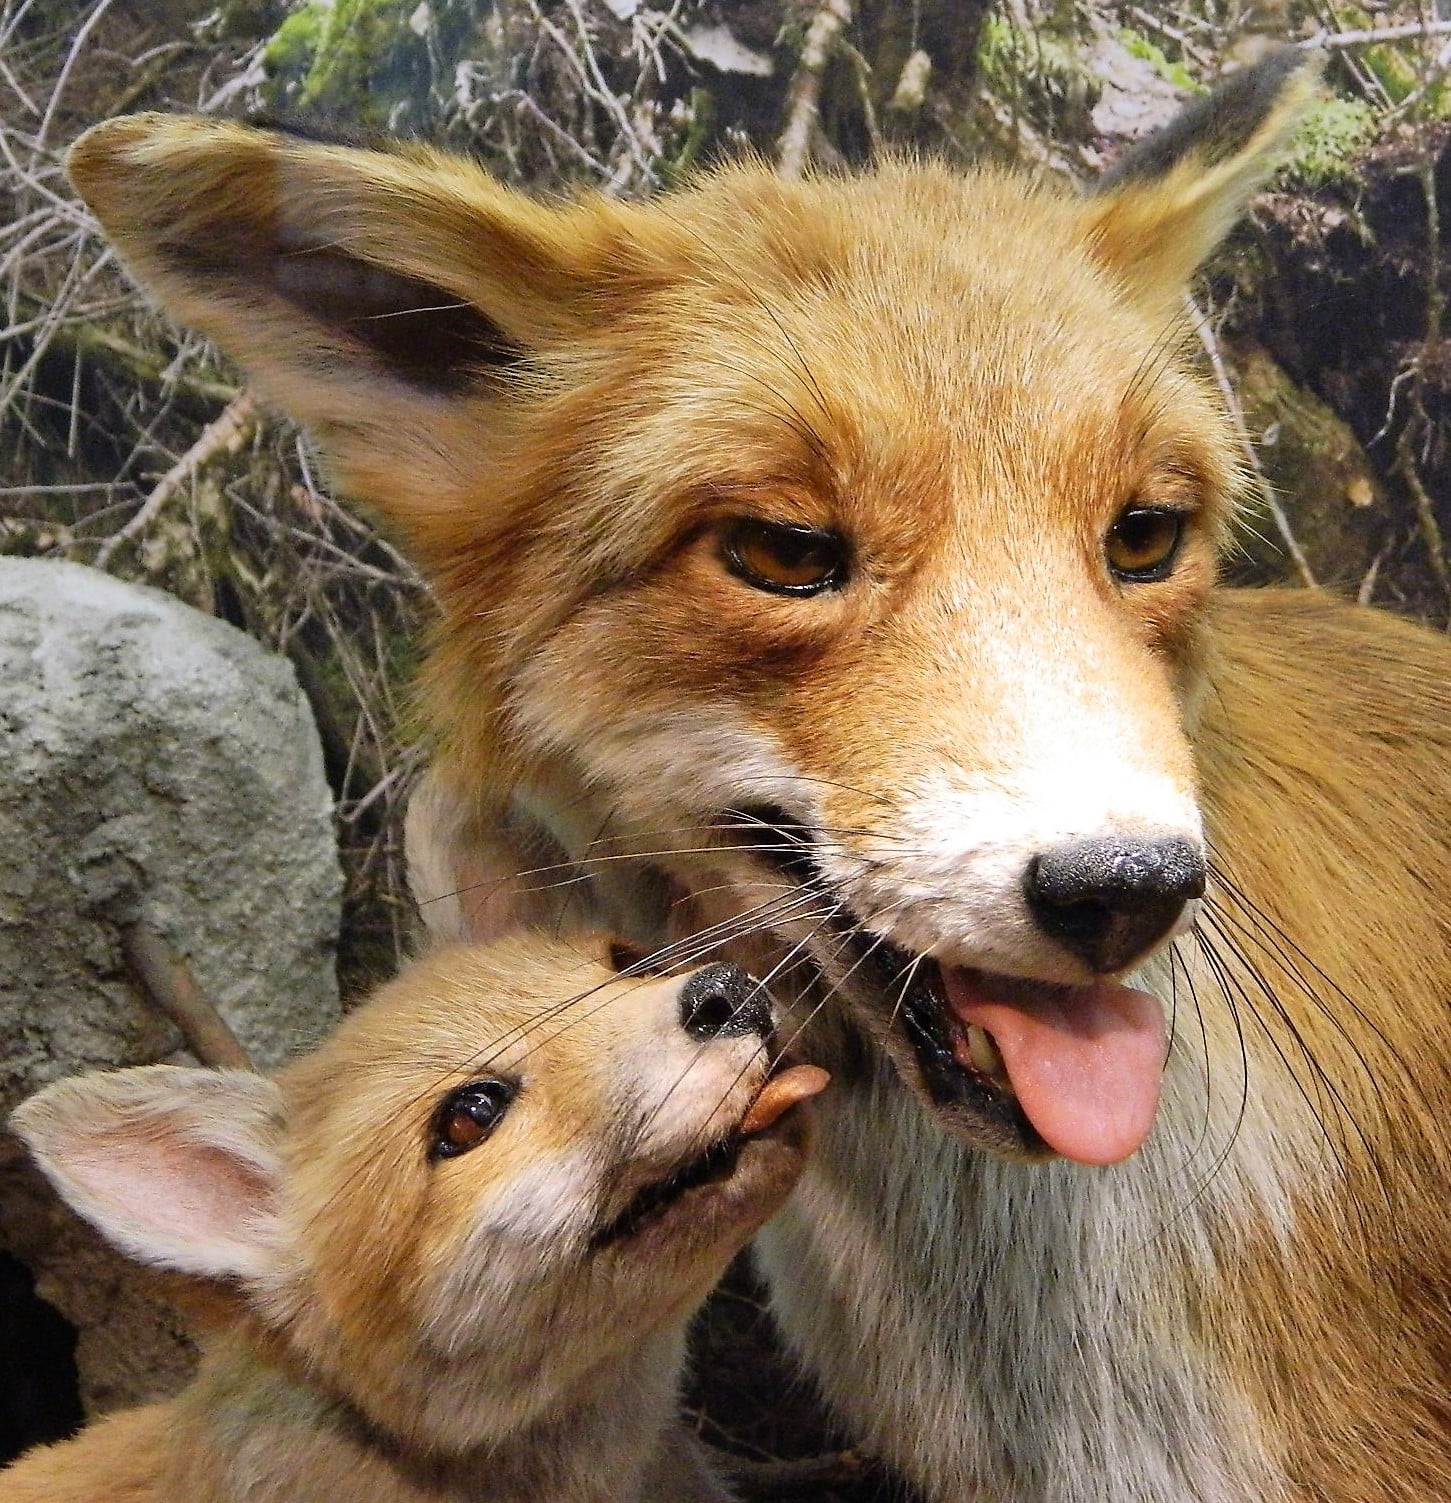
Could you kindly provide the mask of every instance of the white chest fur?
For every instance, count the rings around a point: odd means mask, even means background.
[[[757,1248],[786,1337],[849,1426],[937,1503],[1263,1503],[1283,1495],[1255,1417],[1203,1334],[1206,1290],[1235,1275],[1224,1250],[1252,1207],[1271,1225],[1289,1228],[1287,1184],[1296,1162],[1282,1141],[1294,1104],[1267,1109],[1274,1082],[1255,1068],[1211,1069],[1206,1103],[1205,1041],[1213,1054],[1220,997],[1201,987],[1207,1029],[1178,1028],[1157,1131],[1135,1159],[1111,1169],[1007,1163],[967,1150],[941,1132],[889,1071],[825,1099],[817,1160],[789,1207],[764,1233]]]

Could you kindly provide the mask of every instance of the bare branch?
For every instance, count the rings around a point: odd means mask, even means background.
[[[238,452],[250,439],[257,426],[258,412],[251,394],[244,391],[233,400],[217,419],[207,426],[189,450],[163,475],[137,513],[101,547],[94,561],[96,568],[106,568],[119,548],[133,540],[150,527],[174,496],[204,468],[225,454]]]
[[[1395,41],[1451,35],[1451,20],[1420,23],[1409,23],[1379,28],[1338,31],[1322,30],[1299,44],[1302,48],[1335,50],[1374,45]]]
[[[794,179],[801,176],[810,158],[811,136],[819,118],[822,74],[842,32],[852,19],[851,0],[824,0],[809,25],[796,71],[792,79],[787,100],[787,124],[781,136],[778,149],[778,171],[783,178]]]
[[[125,959],[151,1003],[177,1026],[190,1051],[202,1065],[249,1070],[254,1068],[251,1058],[234,1033],[202,991],[188,965],[160,937],[139,922],[124,927],[121,937]]]
[[[1279,533],[1300,582],[1307,587],[1317,587],[1317,582],[1304,553],[1290,526],[1289,521],[1261,464],[1243,414],[1243,410],[1224,361],[1216,333],[1206,316],[1192,297],[1187,297],[1186,305],[1193,327],[1208,360],[1216,383],[1229,415],[1241,450],[1254,481],[1258,496]]]

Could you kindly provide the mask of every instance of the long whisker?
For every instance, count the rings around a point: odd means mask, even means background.
[[[1386,1053],[1388,1060],[1413,1089],[1418,1089],[1415,1071],[1381,1027],[1345,989],[1332,977],[1264,910],[1252,902],[1217,861],[1211,861],[1211,869],[1215,882],[1246,917],[1237,919],[1217,903],[1214,907],[1221,924],[1239,922],[1242,932],[1252,933],[1255,939],[1269,947],[1305,996],[1322,1016],[1339,1028],[1344,1025],[1299,969],[1301,963],[1342,1002],[1348,1007],[1356,1020]],[[1372,1071],[1367,1078],[1383,1107],[1379,1081]],[[1421,1096],[1421,1104],[1431,1115],[1435,1114],[1431,1103]]]
[[[765,991],[770,981],[798,955],[807,950],[812,940],[831,920],[839,909],[839,904],[819,915],[813,928],[788,951],[786,956],[775,964],[765,977],[755,981],[753,994],[758,996]],[[706,1055],[709,1045],[703,1042],[697,1048],[691,1060],[679,1074],[639,1126],[639,1137],[643,1138],[690,1072]],[[749,1065],[742,1067],[720,1099],[724,1100],[742,1078]],[[767,1045],[762,1041],[757,1052],[764,1051]]]

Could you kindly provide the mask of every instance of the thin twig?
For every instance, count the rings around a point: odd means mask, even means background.
[[[825,0],[811,20],[788,94],[787,123],[778,144],[778,174],[785,179],[799,179],[809,161],[812,134],[819,118],[822,74],[839,37],[852,18],[851,0]]]
[[[95,6],[77,30],[51,93],[45,112],[37,129],[32,149],[35,157],[39,158],[45,148],[48,134],[73,67],[84,50],[90,35],[108,10],[114,0],[97,0]]]
[[[1414,450],[1417,440],[1433,431],[1433,423],[1424,403],[1425,371],[1440,351],[1446,299],[1441,288],[1440,214],[1434,167],[1430,161],[1420,163],[1414,172],[1420,183],[1427,209],[1427,270],[1426,325],[1421,352],[1408,368],[1412,371],[1407,398],[1408,416],[1397,437],[1395,470],[1404,481],[1410,493],[1427,556],[1448,600],[1447,630],[1451,632],[1451,569],[1448,565],[1446,547],[1432,499],[1423,482]]]
[[[1421,479],[1413,451],[1418,424],[1408,421],[1397,438],[1395,470],[1404,481],[1411,496],[1419,528],[1431,566],[1447,597],[1451,601],[1451,571],[1448,567],[1445,544],[1435,513],[1434,504]]]
[[[1373,45],[1395,41],[1451,35],[1451,20],[1420,23],[1409,23],[1380,28],[1338,31],[1322,30],[1297,45],[1307,50],[1324,49],[1332,50]]]
[[[203,1066],[249,1070],[255,1068],[249,1054],[199,986],[188,964],[162,939],[141,923],[126,925],[120,933],[124,957],[151,1003],[178,1027],[189,1050]]]
[[[244,391],[206,428],[188,450],[159,480],[137,513],[102,545],[94,560],[95,567],[106,569],[118,549],[144,532],[177,493],[203,469],[224,454],[237,452],[250,438],[258,422],[257,408],[249,392]]]
[[[1371,605],[1380,570],[1386,556],[1387,549],[1382,549],[1373,559],[1357,591],[1356,600],[1359,605]]]
[[[1261,464],[1245,420],[1242,408],[1225,364],[1214,328],[1191,295],[1185,301],[1193,327],[1208,360],[1216,383],[1231,420],[1238,443],[1253,478],[1260,501],[1275,524],[1300,582],[1307,587],[1317,587],[1317,583],[1304,552],[1290,527],[1288,519]]]
[[[1215,62],[1214,58],[1193,42],[1183,30],[1177,29],[1139,6],[1130,5],[1129,15],[1142,26],[1170,39],[1191,59],[1202,68],[1211,68]]]
[[[843,1451],[810,1457],[767,1461],[733,1460],[729,1463],[730,1476],[741,1493],[749,1499],[775,1500],[828,1487],[861,1483],[867,1464],[853,1451]]]

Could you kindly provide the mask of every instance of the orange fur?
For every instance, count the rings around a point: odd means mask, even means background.
[[[691,1035],[682,998],[693,977],[633,978],[602,965],[603,945],[517,939],[433,954],[350,1014],[331,1039],[277,1078],[154,1067],[57,1083],[17,1109],[13,1122],[65,1198],[134,1256],[177,1271],[227,1280],[229,1316],[211,1311],[208,1351],[196,1382],[171,1402],[101,1420],[75,1439],[34,1452],[0,1474],[4,1503],[69,1503],[106,1496],[138,1503],[322,1503],[343,1493],[364,1503],[537,1500],[724,1503],[725,1495],[674,1416],[685,1323],[732,1256],[788,1193],[803,1164],[805,1122],[789,1115],[742,1126],[768,1070],[763,1001],[752,1025]],[[454,1158],[429,1147],[453,1091],[478,1079],[510,1082],[514,1096],[488,1138]],[[709,1147],[729,1140],[740,1150],[732,1164],[617,1234],[606,1234],[643,1188],[665,1182]]]
[[[1315,594],[1227,592],[1213,582],[1239,482],[1228,423],[1186,357],[1177,312],[1189,273],[1235,218],[1309,98],[1312,72],[1288,52],[1232,82],[1086,201],[1003,174],[896,161],[863,176],[782,183],[754,164],[719,171],[657,204],[539,204],[421,148],[371,155],[205,122],[146,117],[101,126],[77,146],[70,170],[130,264],[174,311],[218,340],[327,446],[342,486],[395,521],[435,582],[443,613],[423,685],[438,755],[409,840],[442,929],[596,910],[647,938],[696,929],[783,966],[809,955],[802,1050],[838,1065],[846,1083],[823,1107],[821,1157],[762,1245],[785,1331],[843,1417],[933,1499],[1033,1503],[1414,1503],[1451,1494],[1445,1433],[1451,1279],[1443,1231],[1451,1158],[1435,1109],[1451,1089],[1446,940],[1451,921],[1451,652],[1442,638]],[[1022,868],[1052,842],[1135,828],[1198,843],[1202,818],[1213,866],[1198,929],[1137,963],[1175,1025],[1158,1127],[1135,1159],[1108,1169],[1049,1162],[1015,1129],[938,1100],[875,953],[1083,996],[1101,981],[1024,913]],[[299,293],[298,268],[318,247],[366,272],[405,314],[425,284],[475,318],[473,353],[427,368],[436,329],[414,314],[407,348]],[[805,599],[754,588],[729,561],[741,518],[835,530],[849,545],[845,584]],[[1127,585],[1106,568],[1106,540],[1127,506],[1183,511],[1185,540],[1165,579]],[[776,863],[736,839],[745,806],[768,806]],[[501,894],[484,909],[445,903],[462,870]],[[571,902],[553,903],[516,874],[549,862]]]

